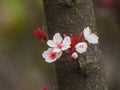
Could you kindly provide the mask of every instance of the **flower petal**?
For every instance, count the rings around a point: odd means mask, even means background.
[[[51,40],[48,40],[47,43],[47,45],[51,47],[55,47],[55,43]]]
[[[56,33],[53,37],[53,42],[58,43],[62,42],[62,35],[61,37],[60,33]]]
[[[56,52],[61,52],[61,49],[57,48],[54,48],[53,51]]]
[[[65,45],[70,45],[71,44],[71,40],[69,36],[66,36],[63,41],[62,44]]]
[[[88,42],[94,44],[98,44],[98,39],[99,39],[97,35],[93,34],[91,34],[86,38]]]
[[[44,58],[47,58],[48,56],[48,51],[44,51],[42,54],[43,59]]]
[[[71,58],[75,59],[78,58],[78,55],[75,51],[71,56]]]
[[[71,40],[69,36],[68,36],[66,37],[65,37],[62,43],[63,47],[62,46],[62,50],[68,50],[66,49],[70,48]]]
[[[78,43],[75,47],[77,52],[81,54],[82,53],[86,52],[87,50],[87,44],[85,42],[82,42]]]
[[[91,31],[89,27],[84,28],[84,31],[83,31],[85,39],[90,33],[91,35]]]
[[[66,46],[68,45],[62,47],[62,49],[63,51],[68,49],[72,46]]]
[[[62,56],[62,52],[58,52],[56,53],[57,55],[57,59],[61,57]]]

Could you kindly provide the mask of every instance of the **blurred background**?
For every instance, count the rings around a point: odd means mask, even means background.
[[[53,64],[49,64],[45,63],[41,56],[41,53],[46,49],[46,45],[42,43],[39,42],[37,38],[33,35],[33,30],[38,27],[41,27],[45,25],[45,18],[43,5],[42,0],[0,0],[0,90],[40,90],[41,87],[48,87],[52,90],[52,88],[55,84],[56,83],[55,76],[55,69]],[[120,56],[120,24],[120,1],[118,0],[94,0],[95,11],[98,30],[100,38],[101,50],[102,48],[103,54],[103,58],[105,66],[107,82],[109,86],[109,90],[120,90],[120,70],[119,72],[120,64],[120,60],[119,62]]]

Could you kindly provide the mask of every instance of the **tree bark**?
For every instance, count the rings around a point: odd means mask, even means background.
[[[80,57],[76,60],[70,61],[56,61],[55,66],[56,70],[56,74],[58,85],[58,90],[106,90],[105,76],[103,64],[99,47],[96,45],[89,45],[89,49],[88,52],[81,55],[78,56]],[[75,35],[81,32],[84,28],[85,27],[89,26],[93,31],[97,32],[95,18],[94,10],[92,0],[44,0],[44,4],[46,17],[48,30],[48,33],[51,39],[52,39],[52,37],[56,32],[65,33],[69,34],[72,33]],[[81,63],[78,62],[80,61]]]

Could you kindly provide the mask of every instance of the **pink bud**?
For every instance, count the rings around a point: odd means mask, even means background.
[[[74,59],[78,58],[78,54],[75,52],[74,52],[71,57],[73,59]]]

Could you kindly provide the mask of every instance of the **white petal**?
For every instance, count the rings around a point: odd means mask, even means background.
[[[91,31],[89,27],[84,28],[84,31],[83,31],[85,39],[90,33],[91,35]]]
[[[62,35],[61,37],[60,33],[56,33],[53,37],[53,42],[58,43],[62,42]]]
[[[88,42],[94,44],[98,44],[98,39],[99,39],[97,35],[93,34],[91,34],[86,38]]]
[[[55,47],[55,43],[51,40],[48,40],[47,43],[47,45],[51,47]]]
[[[53,48],[48,48],[49,53],[51,51],[53,51]]]
[[[63,46],[62,49],[63,51],[69,49],[71,47],[67,45]]]
[[[57,59],[61,57],[62,56],[62,52],[57,52]]]
[[[56,52],[61,52],[61,49],[57,48],[54,48],[53,51]]]
[[[87,44],[85,42],[82,42],[78,43],[75,47],[77,52],[81,54],[82,53],[86,52],[87,50]]]
[[[62,50],[68,50],[66,49],[70,48],[71,41],[70,37],[66,36],[68,37],[65,37],[62,43],[63,47],[62,46]]]
[[[48,51],[44,51],[42,54],[43,58],[47,58],[48,56]]]
[[[48,50],[44,51],[42,54],[43,58],[48,58],[48,57],[51,51],[52,53],[53,49],[52,48],[48,48]]]
[[[62,45],[70,45],[71,44],[71,40],[69,36],[65,37],[62,43]]]
[[[78,54],[75,52],[74,52],[71,57],[75,59],[78,58]]]

